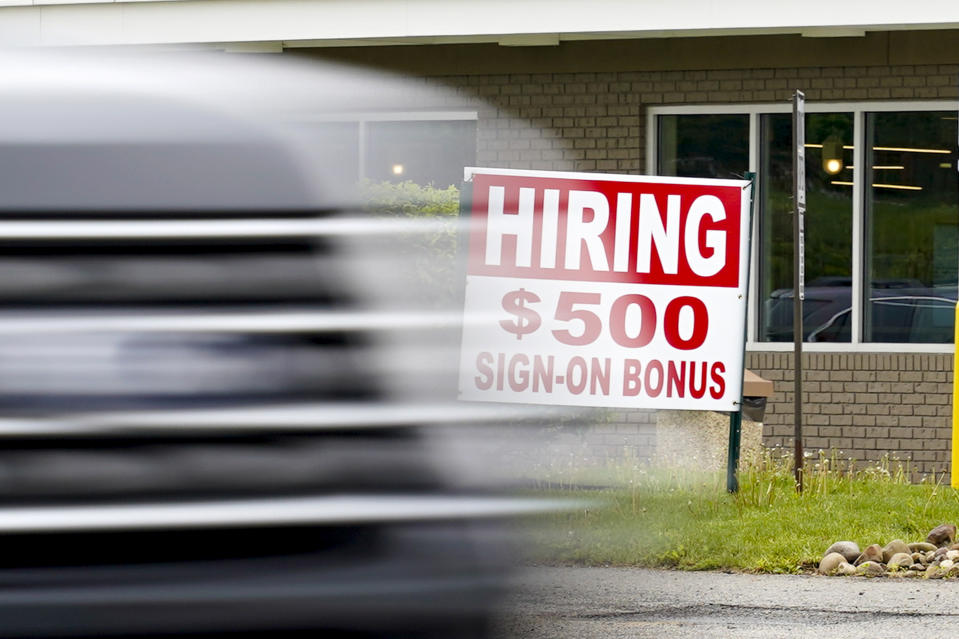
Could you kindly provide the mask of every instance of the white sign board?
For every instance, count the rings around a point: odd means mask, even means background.
[[[462,400],[564,405],[738,411],[741,394],[748,250],[750,181],[714,180],[467,168],[466,180],[472,182],[472,204],[459,387]]]

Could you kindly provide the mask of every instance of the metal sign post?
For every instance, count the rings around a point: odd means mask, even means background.
[[[802,310],[804,298],[804,216],[806,208],[805,179],[805,97],[803,92],[796,90],[793,99],[793,137],[795,153],[793,170],[795,211],[793,228],[794,236],[793,301],[794,363],[794,467],[796,490],[801,493],[803,489],[802,392],[802,355],[803,329]]]

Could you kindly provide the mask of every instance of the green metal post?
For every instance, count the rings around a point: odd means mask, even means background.
[[[728,447],[727,476],[727,491],[731,493],[737,492],[739,487],[738,482],[737,473],[740,454],[741,436],[742,410],[730,413],[730,421]]]
[[[727,492],[732,493],[737,492],[739,488],[737,475],[741,444],[742,406],[742,389],[741,391],[737,411],[730,413],[730,422],[728,444],[727,469]],[[748,230],[745,259],[751,260],[752,230],[755,202],[756,177],[755,173],[749,172],[744,177],[751,182]],[[740,370],[745,370],[745,346],[748,333],[746,322],[742,328],[744,333],[742,357]],[[747,267],[745,288],[746,292],[746,303],[748,306],[748,294],[750,286],[750,269]]]

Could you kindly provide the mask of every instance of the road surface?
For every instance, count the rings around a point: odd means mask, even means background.
[[[538,568],[530,568],[517,577],[517,589],[503,614],[498,633],[508,638],[571,639],[654,637],[658,639],[713,637],[732,638],[892,638],[928,639],[959,636],[959,581],[881,578],[877,579],[783,575],[752,575],[711,572],[681,572],[623,568]]]

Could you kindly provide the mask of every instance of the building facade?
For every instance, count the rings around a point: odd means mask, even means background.
[[[446,102],[420,111],[389,114],[343,126],[344,149],[356,149],[347,178],[455,180],[456,169],[471,158],[482,167],[721,177],[757,173],[747,366],[776,384],[766,412],[763,439],[768,446],[792,446],[792,282],[790,98],[802,89],[807,99],[807,215],[804,392],[806,448],[835,449],[862,461],[889,455],[908,461],[916,477],[949,470],[952,403],[953,318],[959,280],[959,182],[957,178],[959,90],[959,9],[948,3],[925,3],[922,8],[855,2],[836,7],[819,1],[795,7],[766,7],[756,2],[684,2],[652,7],[610,0],[554,12],[551,3],[369,2],[250,2],[183,0],[176,2],[11,4],[0,10],[0,31],[12,44],[198,47],[238,52],[270,52],[310,60],[328,60],[386,69],[454,90]],[[609,449],[655,444],[655,415],[618,411],[603,428]],[[365,163],[370,148],[395,150],[397,160],[377,167]]]

